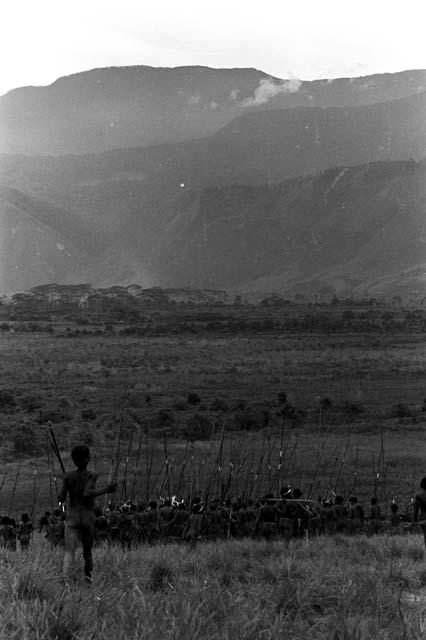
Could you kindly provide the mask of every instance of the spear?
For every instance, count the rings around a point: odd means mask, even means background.
[[[135,425],[133,422],[131,431],[125,463],[124,473],[122,486],[120,500],[122,502],[124,498],[125,502],[127,498],[127,485],[126,481],[127,475],[128,465],[131,453]]]
[[[220,474],[220,468],[222,457],[222,452],[224,439],[225,429],[225,421],[222,427],[222,431],[218,451],[216,458],[216,463],[208,487],[206,494],[206,503],[208,503],[212,494],[214,483],[217,475]]]
[[[167,438],[165,434],[164,435],[164,447],[165,463],[166,467],[167,485],[168,497],[170,500],[171,496],[171,488],[170,477],[169,462],[168,453],[167,442]]]
[[[134,495],[135,486],[137,471],[139,463],[139,460],[142,442],[143,435],[143,431],[141,429],[141,431],[138,443],[136,462],[133,478],[132,486],[131,491],[131,501],[133,501]]]
[[[281,491],[280,472],[282,467],[283,455],[284,430],[285,424],[285,419],[283,416],[282,422],[282,426],[280,444],[279,457],[275,476],[271,487],[271,491],[273,491],[275,487],[276,482],[278,481],[278,490]]]
[[[178,498],[180,497],[180,493],[182,482],[184,476],[184,472],[186,467],[188,456],[189,441],[187,439],[186,443],[184,455],[184,459],[182,464],[178,482],[176,494]]]
[[[13,505],[16,488],[21,469],[21,462],[20,460],[18,467],[17,473],[16,474],[11,498],[8,511],[8,515],[10,515],[12,508]]]
[[[334,492],[336,492],[341,475],[343,469],[345,464],[347,453],[349,448],[350,438],[350,433],[347,440],[346,446],[339,470],[339,471],[336,478],[334,488]]]
[[[118,476],[119,467],[121,458],[120,457],[120,442],[124,420],[124,410],[126,402],[127,395],[127,391],[128,373],[126,369],[124,384],[124,390],[122,398],[120,415],[120,419],[119,428],[114,446],[110,467],[108,479],[108,484],[111,484],[112,479],[116,480]],[[107,500],[107,495],[105,495],[105,503]]]
[[[47,454],[49,473],[49,489],[50,495],[51,509],[52,513],[54,508],[53,494],[52,477],[51,456],[49,444],[49,439],[47,442]]]
[[[375,459],[373,451],[372,454],[372,465],[373,479],[374,497],[377,498],[377,480],[375,466]]]
[[[65,476],[65,469],[61,456],[60,452],[53,429],[50,426],[49,430],[50,436],[50,443],[53,450],[56,456],[62,471]]]
[[[253,487],[251,487],[251,489],[250,493],[252,493],[252,490],[256,495],[257,491],[257,482],[259,474],[260,474],[263,467],[263,463],[265,451],[265,444],[266,440],[264,435],[262,443],[262,447],[258,465],[253,481]]]
[[[383,486],[385,499],[386,505],[388,500],[387,487],[386,476],[385,455],[384,444],[383,431],[382,427],[380,424],[380,428],[381,450],[382,468],[383,476]]]
[[[351,490],[351,495],[354,495],[357,481],[358,461],[359,447],[359,443],[357,446],[356,452],[356,456],[355,465],[353,482]]]
[[[147,468],[146,488],[147,492],[147,500],[151,499],[150,498],[150,483],[152,468],[153,463],[154,451],[155,450],[151,449],[151,453],[149,461],[149,465]],[[149,443],[147,443],[147,466],[148,464],[148,449]]]
[[[35,510],[35,506],[37,494],[37,471],[34,465],[33,472],[33,492],[32,503],[30,513],[30,518],[32,521],[33,514]]]
[[[7,473],[5,473],[0,486],[0,493],[5,483],[7,477]]]

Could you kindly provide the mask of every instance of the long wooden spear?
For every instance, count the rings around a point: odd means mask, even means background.
[[[355,495],[356,484],[357,484],[358,464],[359,448],[359,444],[357,444],[356,455],[354,473],[353,482],[351,490],[351,495]]]
[[[50,442],[52,449],[55,454],[61,468],[63,474],[65,475],[65,469],[61,456],[60,452],[53,429],[50,426],[49,430],[50,436]]]
[[[171,486],[170,477],[169,460],[167,442],[167,438],[165,434],[164,435],[164,448],[165,462],[166,470],[167,484],[168,498],[171,499]]]
[[[5,473],[1,483],[0,486],[0,493],[1,491],[2,490],[5,483],[7,477],[7,473]]]
[[[278,462],[275,476],[270,490],[273,492],[276,484],[278,480],[278,487],[279,493],[281,490],[281,482],[280,475],[282,467],[283,459],[284,427],[285,429],[285,419],[283,416],[282,421],[282,428],[281,433],[280,446]]]
[[[128,466],[131,454],[135,425],[133,422],[132,426],[131,431],[125,463],[124,471],[123,480],[120,499],[121,502],[127,500],[127,476]]]
[[[346,458],[349,447],[350,439],[350,434],[349,434],[346,445],[342,460],[341,459],[341,464],[336,478],[334,488],[334,492],[336,492],[341,475],[343,469],[346,461]]]
[[[143,435],[143,431],[141,430],[140,436],[139,438],[137,451],[136,462],[134,472],[132,485],[131,492],[131,501],[133,501],[134,497],[134,493],[135,487],[136,477],[138,469],[140,454],[142,442]]]
[[[20,475],[21,467],[21,462],[20,460],[14,482],[12,494],[11,499],[9,504],[8,515],[10,515],[12,508],[14,500],[18,479]]]

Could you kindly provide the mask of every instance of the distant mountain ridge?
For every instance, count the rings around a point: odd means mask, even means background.
[[[305,81],[276,78],[256,69],[214,69],[207,67],[156,68],[143,66],[96,69],[64,77],[45,87],[26,87],[15,89],[0,97],[0,153],[51,154],[84,154],[112,149],[175,143],[212,135],[238,115],[252,109],[291,108],[299,106],[336,107],[350,107],[389,101],[426,91],[426,70],[414,70],[391,74],[378,74],[357,78]]]
[[[426,254],[424,223],[426,216],[426,96],[423,71],[307,84],[296,80],[280,81],[255,70],[214,70],[202,68],[163,69],[131,68],[127,70],[98,70],[58,80],[55,84],[56,98],[49,106],[44,102],[50,91],[34,89],[39,108],[33,112],[24,88],[0,98],[0,113],[12,114],[12,106],[22,99],[29,122],[52,109],[59,119],[53,129],[61,146],[67,136],[93,146],[96,127],[82,121],[87,110],[106,101],[115,110],[113,96],[132,109],[151,114],[154,139],[161,130],[168,141],[172,137],[168,128],[178,122],[177,112],[184,115],[187,128],[178,126],[179,135],[192,136],[194,123],[210,135],[177,142],[108,150],[101,153],[56,155],[0,154],[0,292],[7,293],[46,283],[92,282],[94,286],[127,285],[231,289],[240,292],[280,291],[350,295],[389,294],[392,289],[424,295]],[[148,108],[128,98],[132,91],[137,98],[143,84]],[[25,126],[15,132],[30,142],[36,140]],[[132,139],[135,144],[139,141],[137,126]],[[104,78],[97,89],[98,73]],[[88,82],[92,93],[83,93]],[[127,88],[121,96],[124,76]],[[196,86],[204,90],[195,95]]]

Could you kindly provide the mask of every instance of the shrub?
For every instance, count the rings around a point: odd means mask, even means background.
[[[196,393],[195,392],[191,392],[190,394],[189,392],[187,399],[187,403],[191,405],[195,405],[200,404],[201,400],[200,396]]]
[[[89,425],[85,424],[84,423],[78,433],[78,437],[81,444],[86,444],[84,445],[90,446],[94,444],[94,438],[93,434],[90,429]]]
[[[342,410],[346,415],[351,416],[359,415],[365,411],[365,409],[362,404],[357,403],[353,402],[345,401],[342,407]]]
[[[34,455],[37,451],[38,448],[36,444],[35,433],[32,427],[28,424],[23,424],[16,430],[13,436],[12,440],[14,452],[18,455]]]
[[[187,403],[182,399],[179,399],[174,403],[173,408],[177,411],[186,411],[188,407]]]
[[[231,429],[236,430],[258,430],[264,428],[270,424],[270,414],[269,410],[265,409],[252,408],[248,407],[234,412],[232,416]]]
[[[97,416],[95,411],[93,409],[89,408],[90,409],[83,409],[81,413],[82,419],[87,420],[95,420]]]
[[[332,409],[333,405],[333,404],[332,400],[328,397],[323,397],[325,398],[321,398],[320,403],[321,409],[324,411],[329,411]]]
[[[14,410],[16,405],[15,396],[9,390],[2,389],[0,392],[0,412],[4,412],[8,413]]]
[[[26,412],[31,413],[40,408],[41,404],[41,399],[39,396],[32,394],[25,394],[20,398],[19,403],[20,407]]]
[[[227,401],[221,398],[215,398],[212,402],[210,406],[210,410],[212,411],[216,411],[227,412],[229,409],[229,405]]]
[[[187,421],[185,427],[183,431],[183,435],[189,440],[205,440],[210,439],[213,429],[213,424],[209,418],[199,413],[195,413]]]
[[[175,425],[176,419],[175,415],[173,411],[169,409],[160,409],[155,416],[155,422],[158,427],[171,427]]]
[[[405,404],[401,403],[399,403],[392,406],[390,417],[392,418],[396,418],[413,417],[413,413],[409,406]]]

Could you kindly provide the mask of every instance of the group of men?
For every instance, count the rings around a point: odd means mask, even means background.
[[[78,445],[72,451],[71,456],[76,467],[74,471],[65,473],[59,499],[59,507],[53,514],[46,512],[39,522],[39,530],[53,546],[64,545],[63,578],[67,577],[78,545],[82,544],[86,579],[91,582],[93,570],[92,548],[94,544],[116,544],[128,549],[139,544],[184,540],[194,547],[197,541],[249,537],[269,540],[281,538],[287,541],[308,535],[365,533],[371,535],[383,532],[399,533],[417,521],[421,525],[426,542],[426,477],[421,482],[422,492],[410,504],[413,510],[400,514],[398,506],[393,501],[388,513],[383,513],[376,498],[372,498],[366,511],[353,495],[347,502],[340,494],[317,502],[304,498],[301,489],[282,488],[278,497],[268,493],[260,500],[224,500],[217,498],[203,500],[197,496],[186,502],[175,497],[145,502],[126,502],[118,506],[107,500],[106,495],[115,493],[118,483],[111,483],[100,489],[96,488],[98,475],[87,469],[91,453],[86,445]],[[32,537],[32,527],[28,514],[23,514],[19,525],[7,518],[0,519],[0,544],[15,549],[17,539],[23,549],[27,549]],[[104,496],[102,507],[95,499]]]
[[[321,502],[306,500],[299,489],[284,488],[279,499],[268,493],[259,501],[238,499],[233,501],[214,499],[204,503],[200,497],[194,497],[189,505],[176,498],[145,502],[128,502],[118,505],[111,504],[94,506],[94,544],[108,543],[120,545],[127,549],[142,544],[175,542],[180,540],[194,543],[198,540],[210,540],[247,537],[272,539],[281,538],[288,540],[308,535],[335,534],[339,533],[352,535],[362,533],[372,535],[385,532],[398,533],[404,531],[404,524],[412,521],[412,513],[399,514],[398,504],[392,503],[388,514],[383,513],[376,498],[372,498],[367,512],[353,495],[347,502],[339,495]],[[64,544],[66,514],[58,509],[52,515],[47,511],[39,523],[39,529],[53,546]]]

